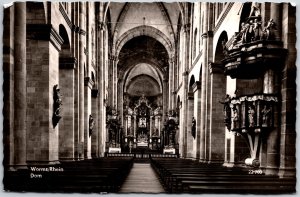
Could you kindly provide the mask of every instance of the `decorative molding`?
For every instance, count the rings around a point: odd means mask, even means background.
[[[27,39],[36,40],[41,40],[50,41],[57,50],[60,51],[61,49],[61,45],[62,45],[64,41],[63,39],[53,27],[51,24],[27,24],[26,29],[27,27],[27,34],[26,32],[27,38]]]
[[[71,30],[74,32],[84,36],[85,34],[86,36],[86,31],[80,28],[80,27],[73,24]]]
[[[193,92],[197,92],[196,91],[201,89],[201,82],[197,81],[192,85]]]
[[[181,82],[178,87],[175,91],[176,95],[178,93],[181,88],[183,83]]]
[[[72,57],[60,57],[59,60],[59,68],[62,69],[76,69],[77,59],[78,58]]]
[[[189,73],[192,69],[193,70],[194,67],[198,62],[202,55],[202,51],[204,50],[201,50],[198,54],[196,58],[194,60],[190,69],[189,68]]]
[[[68,15],[63,7],[61,3],[59,3],[59,10],[65,20],[68,25],[70,29],[76,33],[79,33],[80,35],[84,35],[87,33],[84,30],[80,29],[81,28],[73,24]]]
[[[65,20],[68,25],[71,30],[73,25],[73,24],[70,19],[63,6],[61,2],[59,4],[59,10]]]
[[[221,14],[218,21],[213,30],[213,33],[217,32],[221,25],[231,9],[234,4],[234,2],[229,2],[231,3],[227,3],[227,6],[224,10],[222,14],[221,12]]]
[[[94,84],[94,81],[89,77],[85,77],[84,80],[84,85],[89,87],[91,90]]]

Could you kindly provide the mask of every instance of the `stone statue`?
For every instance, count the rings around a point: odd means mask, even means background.
[[[228,55],[228,49],[226,45],[226,40],[223,40],[222,43],[223,53],[226,58]]]
[[[227,94],[224,100],[224,102],[221,102],[220,100],[221,105],[222,103],[224,107],[223,108],[224,118],[224,122],[228,129],[230,130],[231,115],[231,111],[230,107],[231,97]]]
[[[251,10],[249,15],[249,19],[250,18],[256,17],[255,18],[261,17],[260,5],[261,4],[257,2],[253,2],[251,6]]]
[[[255,127],[255,113],[254,106],[251,106],[251,104],[248,108],[248,119],[249,127]]]
[[[194,139],[195,139],[196,131],[196,121],[193,116],[192,121],[191,133]]]
[[[273,19],[270,19],[267,24],[263,31],[262,36],[261,40],[262,39],[267,40],[271,40],[275,39],[275,34],[274,30],[278,29],[276,27],[275,21],[274,23]]]
[[[93,132],[94,126],[95,123],[93,118],[91,114],[89,117],[89,136],[91,136]]]
[[[239,116],[237,108],[235,106],[233,107],[232,122],[232,129],[236,129],[239,128]]]
[[[253,26],[253,30],[254,36],[252,37],[252,41],[255,41],[260,39],[262,32],[261,21],[259,21],[256,19],[254,19]]]
[[[264,107],[262,111],[261,110],[262,114],[262,127],[268,127],[270,126],[271,110],[268,106],[267,108],[267,105],[264,105]]]
[[[60,115],[62,102],[60,91],[60,88],[59,90],[57,83],[55,86],[54,84],[53,91],[53,114],[52,121],[54,129],[55,127],[58,123],[61,118],[61,113]]]

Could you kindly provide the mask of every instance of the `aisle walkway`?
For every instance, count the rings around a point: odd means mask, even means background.
[[[133,167],[121,188],[119,192],[122,193],[160,193],[165,192],[162,186],[159,181],[157,176],[152,168],[150,164],[144,163],[134,163]]]

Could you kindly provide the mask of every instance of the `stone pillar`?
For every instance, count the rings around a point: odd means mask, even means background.
[[[113,86],[114,84],[113,90],[114,94],[113,99],[113,106],[117,106],[118,94],[117,90],[118,88],[118,79],[117,70],[118,58],[116,57],[114,57],[113,62],[113,77],[114,75],[113,82]]]
[[[165,116],[168,111],[168,106],[169,108],[168,103],[168,81],[169,80],[165,79],[163,81],[163,112],[162,117],[164,121],[165,117]]]
[[[80,147],[79,138],[79,92],[79,64],[78,62],[75,71],[74,69],[75,74],[74,81],[74,107],[74,142],[75,156],[74,156],[76,160],[79,160],[79,151]],[[73,33],[72,40],[73,38],[71,47],[73,48],[73,51],[75,58],[79,59],[79,43],[78,45],[80,35],[74,31]],[[74,8],[72,8],[72,13],[74,20],[75,24],[73,25],[78,25],[79,17],[79,2],[77,2],[70,5]]]
[[[80,35],[79,40],[79,160],[84,159],[84,126],[85,128],[84,121],[84,76],[85,58],[86,58],[84,53],[85,41],[84,35]],[[85,27],[85,2],[80,2],[79,5],[79,9],[80,13],[79,18],[79,27],[81,28]]]
[[[174,74],[173,76],[174,68],[174,57],[171,57],[169,60],[169,92],[168,96],[169,100],[168,104],[169,110],[175,109],[173,108],[174,106],[173,96],[174,86]]]
[[[209,129],[210,141],[207,148],[209,151],[209,162],[216,163],[214,162],[220,163],[224,161],[224,156],[225,152],[223,148],[225,145],[225,129],[224,124],[223,105],[219,102],[224,100],[224,95],[226,95],[226,77],[223,73],[222,65],[213,63],[210,63],[209,67],[210,75],[211,86],[210,91],[210,96],[209,100],[210,104],[210,122]]]
[[[281,40],[281,33],[282,17],[282,12],[281,14],[282,9],[282,5],[279,3],[271,3],[270,10],[270,19],[274,19],[272,20],[274,21],[276,25],[276,29],[274,31],[275,35],[275,39],[277,40]]]
[[[150,127],[149,131],[150,129],[150,134],[149,135],[151,140],[152,134],[152,120],[153,116],[150,116],[150,122],[149,120],[150,124],[149,127]]]
[[[128,115],[126,115],[125,118],[124,126],[125,128],[125,138],[128,134]]]
[[[27,112],[26,116],[27,142],[26,149],[27,162],[32,165],[56,163],[58,161],[59,151],[58,125],[53,123],[54,103],[54,95],[55,93],[54,86],[59,84],[59,53],[63,40],[51,25],[37,24],[30,25],[27,25],[27,38],[26,42],[27,48],[27,85],[26,83],[27,91]],[[64,95],[64,90],[60,88],[60,93]],[[62,104],[60,113],[64,109]],[[62,103],[64,103],[64,98],[62,97]]]
[[[200,135],[200,161],[203,162],[206,160],[205,150],[205,146],[206,140],[205,142],[206,118],[207,120],[206,113],[206,99],[207,89],[206,85],[207,67],[207,45],[208,29],[208,25],[207,23],[208,19],[208,15],[206,12],[203,16],[203,32],[202,36],[203,42],[203,60],[201,80],[201,108]],[[206,10],[208,9],[208,3],[203,3],[203,9]]]
[[[124,95],[123,88],[124,82],[122,78],[121,80],[119,80],[117,88],[118,92],[117,97],[118,95],[118,99],[116,100],[117,108],[119,113],[119,117],[121,120],[121,125],[123,125],[124,115]]]
[[[14,104],[14,51],[14,19],[14,6],[4,9],[3,16],[3,76],[3,132],[3,149],[3,164],[4,170],[9,169],[14,170],[13,166],[14,164],[14,156],[15,158],[14,149],[14,141],[14,109],[15,111]],[[23,159],[26,161],[26,158]]]
[[[160,139],[161,135],[161,116],[156,117],[158,118],[158,126],[159,134],[158,134]]]
[[[90,77],[85,77],[84,86],[85,84],[84,93],[84,109],[85,107],[84,114],[84,158],[87,159],[91,159],[91,137],[89,129],[89,117],[91,114],[91,91],[93,86],[93,82]]]
[[[193,141],[193,157],[197,159],[199,159],[200,155],[200,124],[201,116],[200,118],[201,110],[201,83],[198,81],[196,81],[192,87],[193,88],[194,98],[194,112],[193,117],[195,118],[196,122],[196,129],[195,138]]]
[[[194,115],[194,95],[191,91],[191,93],[188,93],[187,102],[188,107],[187,108],[187,115],[185,118],[187,130],[186,135],[186,156],[187,158],[191,158],[194,156],[195,156],[193,152],[194,139],[191,133],[192,122],[192,118]]]
[[[267,159],[266,174],[275,174],[278,172],[279,162],[279,151],[280,151],[278,142],[279,140],[279,136],[278,113],[277,108],[274,113],[274,127],[275,128],[270,131],[266,141],[267,143]],[[271,3],[270,10],[270,19],[273,19],[276,24],[275,37],[276,40],[280,40],[281,36],[281,4],[279,3]],[[273,70],[270,69],[265,72],[264,76],[263,93],[268,94],[275,94],[275,74]],[[260,146],[263,147],[265,146]]]
[[[59,125],[59,160],[74,160],[75,156],[75,138],[74,117],[74,111],[75,107],[74,104],[74,100],[75,92],[74,94],[75,78],[75,72],[77,61],[77,59],[73,57],[59,57],[59,85],[63,93],[63,101],[64,99],[63,106],[62,115],[63,119]]]
[[[14,30],[14,89],[14,142],[9,142],[14,144],[14,166],[17,168],[23,168],[26,164],[26,111],[27,107],[26,84],[26,79],[27,75],[26,68],[26,3],[16,2],[14,4],[14,17],[15,19]]]
[[[183,76],[182,78],[183,98],[187,98],[188,96],[188,72],[190,65],[190,39],[190,33],[191,35],[190,28],[190,24],[188,23],[183,26],[183,42],[182,40],[184,54],[182,57],[182,69],[183,73],[179,73]],[[182,151],[182,157],[186,157],[187,155],[187,144],[189,143],[187,140],[188,130],[188,126],[185,120],[182,123],[182,133],[183,141],[182,146],[183,144]],[[185,99],[183,99],[183,117],[187,117],[188,113],[188,101]]]
[[[134,126],[133,124],[134,128],[133,126],[134,132],[134,143],[136,139],[136,126],[137,124],[136,115],[134,115]]]
[[[105,130],[106,123],[104,120],[106,116],[104,106],[105,105],[104,101],[105,97],[104,84],[104,77],[103,79],[104,73],[103,75],[104,69],[103,48],[104,40],[104,36],[103,36],[105,28],[104,27],[104,23],[100,21],[98,23],[98,27],[97,31],[98,35],[98,43],[97,41],[98,47],[97,45],[98,51],[97,57],[98,67],[97,69],[98,73],[98,89],[99,93],[98,100],[98,151],[101,156],[104,154],[106,137],[106,128]],[[99,14],[100,16],[100,11]]]
[[[91,113],[93,117],[94,121],[94,125],[93,132],[91,136],[91,154],[92,158],[98,158],[100,157],[99,152],[98,145],[99,147],[98,135],[99,137],[99,130],[98,121],[97,121],[99,117],[98,116],[98,89],[92,89],[91,93],[92,99],[91,97],[92,102]]]
[[[296,7],[292,6],[288,3],[283,3],[282,15],[282,36],[283,34],[282,40],[284,44],[284,47],[288,49],[288,53],[284,67],[281,74],[282,77],[281,82],[281,100],[282,98],[281,107],[281,125],[280,148],[280,169],[279,173],[280,177],[286,177],[291,176],[295,177],[296,171],[296,148],[297,138],[296,123],[295,125],[297,112],[296,111],[296,92],[297,88],[296,81],[296,75],[297,71],[296,60],[297,56],[296,39],[297,32],[295,23],[296,19]]]

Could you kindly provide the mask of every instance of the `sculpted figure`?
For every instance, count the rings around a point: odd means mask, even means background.
[[[236,107],[233,108],[232,123],[232,129],[240,128],[239,127],[239,118],[238,111]]]
[[[264,107],[262,111],[262,125],[263,127],[267,127],[270,126],[271,110],[271,109],[266,106],[268,105],[264,105]]]
[[[196,129],[196,121],[194,117],[193,116],[192,121],[191,133],[194,139],[195,139]]]
[[[248,119],[249,127],[254,127],[255,125],[255,121],[254,117],[255,115],[255,111],[253,106],[249,106],[248,109]]]
[[[89,136],[91,136],[94,128],[94,123],[95,125],[94,120],[92,116],[91,114],[89,117]]]

